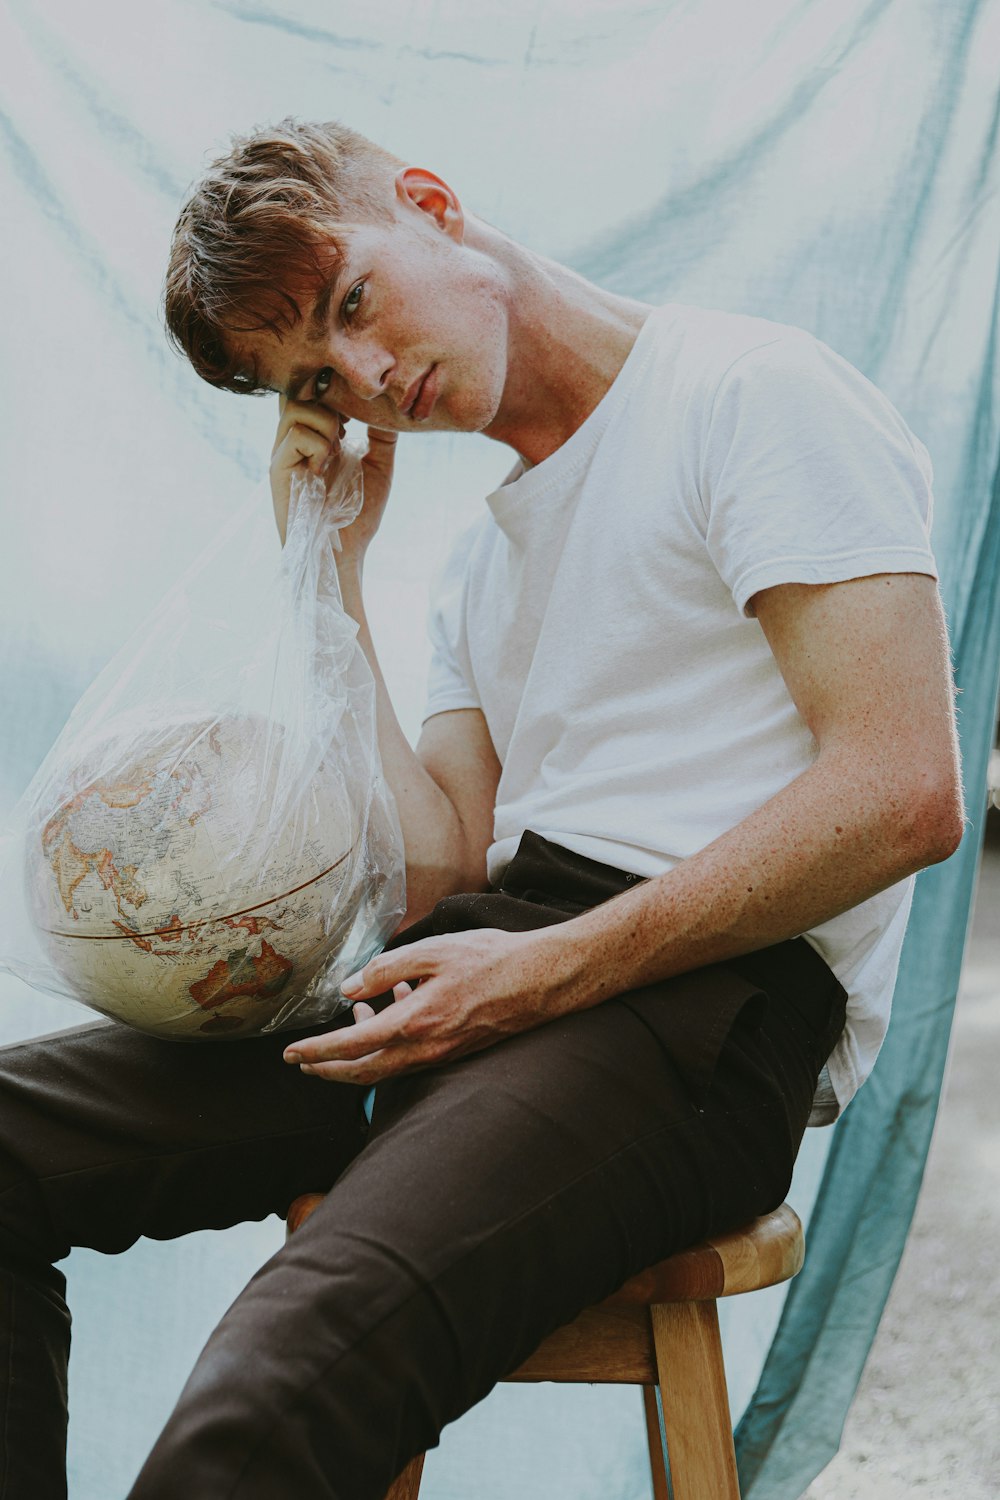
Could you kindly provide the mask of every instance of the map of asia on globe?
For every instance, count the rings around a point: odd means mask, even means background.
[[[107,1015],[160,1035],[207,1039],[257,1034],[298,994],[345,943],[365,893],[355,865],[361,820],[332,756],[325,758],[304,787],[290,788],[285,738],[279,727],[255,714],[119,729],[76,760],[69,756],[47,779],[46,795],[27,845],[26,876],[29,902],[48,958],[74,996]]]

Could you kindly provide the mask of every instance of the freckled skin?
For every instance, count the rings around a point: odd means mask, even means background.
[[[759,592],[753,605],[794,703],[817,744],[815,763],[779,794],[680,866],[565,924],[532,933],[479,931],[426,940],[373,959],[344,991],[354,1002],[358,1025],[294,1044],[285,1057],[319,1076],[365,1083],[450,1059],[633,987],[799,935],[955,849],[963,821],[947,638],[935,582],[924,575],[893,574],[819,586],[785,585]],[[583,422],[615,379],[650,308],[601,290],[465,214],[453,191],[431,173],[409,167],[395,177],[390,220],[352,226],[345,237],[348,267],[341,294],[360,281],[366,286],[354,315],[336,298],[320,339],[303,325],[284,341],[263,342],[255,352],[277,387],[298,364],[331,371],[324,392],[309,380],[300,399],[282,404],[270,476],[281,531],[294,469],[334,470],[345,417],[369,423],[364,511],[345,533],[337,562],[343,595],[376,678],[382,762],[400,811],[407,857],[408,925],[451,891],[482,889],[500,768],[481,712],[464,709],[430,719],[414,752],[395,719],[366,620],[362,591],[363,560],[388,500],[396,433],[424,428],[484,432],[535,464],[554,452]],[[401,410],[415,379],[436,367],[437,401],[423,423]],[[376,1017],[365,1000],[392,988],[398,1002]]]
[[[499,278],[485,260],[455,244],[443,231],[426,228],[419,218],[403,241],[388,225],[361,225],[346,232],[347,283],[364,278],[364,296],[349,322],[334,305],[325,332],[317,338],[301,325],[283,341],[269,340],[261,346],[269,383],[284,387],[288,372],[299,364],[332,370],[329,386],[319,399],[329,409],[389,431],[426,430],[483,430],[496,415],[503,395],[508,331]],[[415,379],[437,364],[439,392],[435,411],[420,423],[400,412],[404,397]]]
[[[324,409],[387,431],[440,430],[479,432],[508,444],[533,464],[557,449],[587,417],[615,379],[650,308],[600,290],[554,263],[532,255],[484,222],[465,214],[453,191],[432,174],[412,167],[398,176],[390,204],[391,218],[344,226],[339,237],[346,264],[321,335],[313,334],[308,315],[284,338],[261,336],[250,346],[267,384],[286,392],[295,367],[332,371],[324,393],[309,380],[297,395],[302,404],[317,398]],[[399,408],[414,379],[437,363],[440,392],[433,412],[422,422],[403,414]],[[364,286],[355,312],[344,306],[344,295],[359,282]]]

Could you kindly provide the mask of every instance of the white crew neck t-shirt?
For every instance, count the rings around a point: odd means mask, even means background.
[[[749,316],[669,304],[651,312],[615,382],[582,426],[551,456],[527,471],[521,464],[487,500],[490,513],[460,538],[446,567],[431,618],[433,652],[426,717],[457,708],[481,708],[502,766],[488,874],[497,882],[527,828],[581,854],[647,877],[669,871],[761,806],[813,763],[818,747],[795,707],[749,602],[756,591],[787,582],[826,583],[884,572],[937,573],[930,548],[931,470],[929,455],[885,397],[852,366],[804,330]],[[869,1072],[884,1037],[913,883],[908,879],[805,934],[848,990],[848,1024],[827,1066],[837,1106],[814,1114],[817,1123],[844,1107]]]

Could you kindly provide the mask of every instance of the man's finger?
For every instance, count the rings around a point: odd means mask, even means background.
[[[405,1064],[398,1066],[389,1053],[380,1051],[359,1062],[329,1061],[300,1064],[300,1072],[335,1082],[347,1082],[364,1086],[378,1083],[395,1072],[404,1070]]]
[[[386,1049],[358,1062],[334,1061],[300,1065],[300,1072],[333,1082],[344,1082],[364,1086],[375,1085],[391,1077],[430,1065],[416,1053],[405,1052],[401,1049]]]
[[[393,1005],[384,1011],[356,1021],[353,1026],[342,1027],[329,1033],[296,1041],[283,1054],[286,1061],[293,1063],[315,1063],[325,1061],[355,1061],[367,1057],[378,1050],[403,1044],[405,1040],[401,1034],[406,1017]]]
[[[438,944],[436,938],[428,938],[377,956],[368,962],[363,969],[343,980],[340,987],[343,994],[352,1001],[380,995],[401,982],[424,978],[434,973]]]
[[[368,427],[368,449],[363,462],[377,473],[387,478],[391,477],[394,465],[395,449],[398,434],[386,430]]]

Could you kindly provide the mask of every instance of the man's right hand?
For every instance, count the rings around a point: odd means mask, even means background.
[[[282,544],[285,540],[292,476],[313,473],[323,478],[329,490],[337,478],[346,420],[341,413],[320,403],[292,401],[279,397],[279,419],[270,466],[270,481],[275,518]],[[362,462],[364,503],[358,518],[340,532],[342,548],[340,560],[360,566],[365,553],[381,522],[391,485],[397,433],[368,427],[369,448]]]

